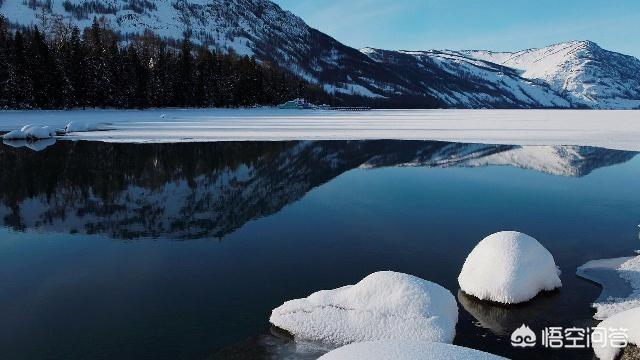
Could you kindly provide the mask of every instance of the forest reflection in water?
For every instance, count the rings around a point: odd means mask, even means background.
[[[559,176],[581,177],[598,168],[625,162],[636,156],[633,152],[574,146],[522,146],[467,144],[426,141],[337,141],[243,142],[154,144],[112,144],[108,143],[57,141],[44,148],[31,143],[30,148],[17,144],[0,146],[0,218],[3,224],[16,230],[35,229],[71,233],[101,234],[117,239],[156,238],[187,239],[223,237],[254,219],[270,215],[301,198],[312,189],[352,169],[398,166],[437,167],[473,167],[500,165],[529,169]]]

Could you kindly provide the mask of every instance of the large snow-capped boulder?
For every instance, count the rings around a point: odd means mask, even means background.
[[[8,133],[3,136],[3,139],[8,140],[14,140],[37,139],[45,139],[50,138],[56,135],[55,129],[49,126],[35,125],[25,125],[19,130],[15,130]]]
[[[350,285],[332,290],[319,291],[306,298],[288,301],[273,311],[269,321],[274,325],[291,333],[296,340],[311,341],[337,346],[357,342],[387,339],[400,340],[418,340],[451,343],[454,337],[458,314],[457,303],[451,292],[437,284],[406,274],[386,271],[373,273],[354,285]]]
[[[319,358],[319,360],[444,360],[455,359],[496,360],[504,358],[488,353],[454,345],[432,342],[409,340],[384,340],[378,341],[355,343],[347,345],[332,351]]]
[[[626,334],[629,343],[640,347],[640,307],[635,308],[619,313],[601,322],[597,327],[603,330],[593,332],[591,340],[594,351],[597,357],[602,360],[613,360],[617,358],[622,349],[612,342],[612,337],[620,341],[620,336]],[[622,333],[621,328],[627,331]]]
[[[523,233],[511,231],[506,231],[493,234],[485,238],[475,247],[467,258],[458,279],[461,289],[466,293],[482,300],[487,300],[507,304],[513,304],[525,302],[533,298],[541,291],[550,291],[562,286],[559,276],[560,272],[555,263],[552,255],[536,239]]]

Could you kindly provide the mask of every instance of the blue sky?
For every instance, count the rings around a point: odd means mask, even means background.
[[[474,49],[515,50],[541,46],[569,40],[591,40],[608,49],[640,57],[640,0],[447,0],[274,0],[282,7],[298,15],[310,25],[334,37],[344,43],[357,48],[368,46],[389,49],[419,50],[424,49]]]

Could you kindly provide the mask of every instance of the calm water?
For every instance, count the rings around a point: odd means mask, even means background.
[[[314,358],[319,354],[312,349],[297,346],[268,326],[269,312],[286,300],[356,282],[368,274],[380,270],[402,271],[439,283],[458,295],[460,315],[455,343],[515,358],[592,358],[591,351],[514,350],[509,343],[509,333],[524,323],[539,331],[546,326],[595,326],[589,304],[599,295],[599,288],[574,276],[575,268],[591,259],[627,256],[640,247],[637,230],[640,219],[640,158],[635,153],[583,147],[528,147],[456,144],[433,142],[368,141],[364,142],[295,142],[144,145],[60,142],[32,149],[0,146],[0,359],[171,359]],[[483,237],[500,230],[519,230],[534,236],[551,251],[562,270],[563,289],[517,307],[501,307],[477,301],[458,292],[457,276],[467,254]]]

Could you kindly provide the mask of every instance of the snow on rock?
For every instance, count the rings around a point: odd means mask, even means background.
[[[504,358],[484,352],[454,345],[432,342],[409,340],[383,340],[381,341],[376,341],[355,343],[341,347],[322,356],[319,360],[438,360],[461,359],[491,360],[504,359]]]
[[[603,289],[601,295],[592,305],[596,310],[595,319],[601,320],[606,319],[614,315],[636,307],[640,307],[640,256],[630,257],[598,260],[592,260],[577,269],[577,275],[601,285]]]
[[[273,310],[270,321],[274,325],[291,333],[298,341],[313,341],[338,346],[356,342],[390,339],[397,340],[418,340],[451,343],[454,337],[458,314],[457,303],[451,292],[439,285],[414,276],[395,272],[385,271],[371,274],[356,284],[332,290],[325,290],[314,293],[307,298],[291,300]]]
[[[630,344],[640,345],[640,307],[637,307],[615,315],[601,322],[597,327],[608,330],[613,328],[620,332],[620,329],[627,329],[626,333]],[[592,346],[597,357],[602,360],[615,360],[622,349],[613,346],[608,336],[594,336],[592,338]]]
[[[467,258],[458,279],[461,289],[466,293],[482,300],[488,300],[500,303],[513,304],[525,302],[533,298],[541,291],[550,291],[562,286],[559,276],[560,271],[556,266],[552,255],[536,239],[523,233],[512,231],[506,231],[493,234],[485,238],[475,247]]]
[[[55,129],[49,126],[35,125],[25,125],[19,130],[15,130],[8,133],[3,136],[3,139],[8,140],[40,139],[45,139],[50,138],[56,135]]]

